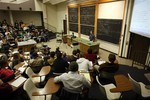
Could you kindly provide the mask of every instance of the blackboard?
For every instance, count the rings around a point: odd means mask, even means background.
[[[78,8],[70,8],[68,9],[69,17],[69,22],[74,23],[78,23]]]
[[[80,22],[83,26],[85,24],[88,25],[94,25],[95,17],[95,6],[84,6],[80,8]]]
[[[74,32],[78,32],[78,24],[70,23],[69,24],[69,30]]]
[[[122,25],[122,20],[118,19],[98,19],[97,34],[97,39],[99,39],[113,43],[118,44],[119,44],[120,36]]]
[[[82,25],[80,26],[81,28],[81,33],[85,35],[90,35],[90,31],[93,31],[94,33],[94,27]]]

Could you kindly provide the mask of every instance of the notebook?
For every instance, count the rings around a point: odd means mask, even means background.
[[[26,78],[25,78],[21,76],[21,77],[18,78],[13,82],[10,84],[15,87],[19,87],[24,81],[25,83]]]

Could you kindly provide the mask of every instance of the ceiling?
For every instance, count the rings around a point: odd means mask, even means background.
[[[53,5],[58,4],[62,2],[67,2],[68,4],[73,3],[79,3],[87,1],[97,1],[95,0],[42,0],[44,4],[45,3],[51,3]]]
[[[0,0],[0,3],[7,3],[16,4],[20,4],[28,1],[30,0]]]
[[[39,0],[42,1],[44,3],[51,3],[53,5],[58,4],[62,2],[67,2],[68,4],[71,3],[80,3],[86,1],[96,1],[94,0]],[[0,3],[7,3],[16,4],[20,4],[28,1],[30,0],[0,0]]]

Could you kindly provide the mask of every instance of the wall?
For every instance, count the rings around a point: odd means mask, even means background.
[[[0,10],[0,22],[4,20],[5,18],[7,22],[10,23],[9,12],[4,10]]]
[[[47,5],[43,4],[43,1],[41,0],[34,0],[35,4],[35,11],[42,11],[43,13],[43,20],[46,24],[47,22],[47,14],[46,11],[47,13],[46,6]]]
[[[65,15],[67,15],[67,4],[65,3],[61,3],[57,5],[57,30],[58,32],[62,32],[63,30],[63,20],[65,19]]]
[[[56,5],[46,4],[46,7],[47,19],[48,24],[56,28],[57,28],[57,23],[58,25],[57,20],[57,9]]]
[[[12,14],[14,21],[16,20],[20,21],[21,20],[28,25],[31,23],[32,23],[37,26],[42,26],[41,16],[41,12],[27,11],[21,11],[23,12],[17,11],[13,11]]]

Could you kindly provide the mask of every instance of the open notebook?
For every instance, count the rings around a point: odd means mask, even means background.
[[[84,77],[90,81],[91,81],[90,73],[88,72],[80,72],[80,74],[84,75]]]
[[[19,87],[24,81],[25,83],[26,78],[25,78],[21,76],[22,77],[17,78],[16,80],[11,83],[11,85],[15,87]]]

